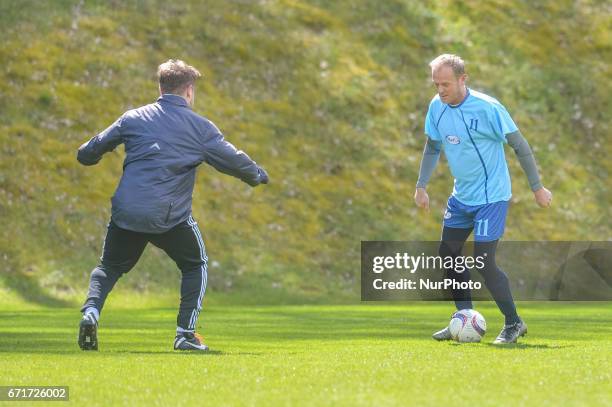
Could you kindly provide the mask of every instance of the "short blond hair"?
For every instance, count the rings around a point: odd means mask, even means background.
[[[157,72],[161,93],[181,94],[201,76],[200,72],[195,68],[187,64],[181,60],[169,59],[169,60],[159,65]]]
[[[451,67],[456,77],[458,77],[465,74],[465,64],[463,60],[460,56],[452,54],[444,54],[440,55],[430,62],[429,66],[430,66],[432,70],[435,70],[442,66],[447,66]]]

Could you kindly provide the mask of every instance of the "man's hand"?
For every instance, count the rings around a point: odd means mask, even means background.
[[[534,196],[537,204],[541,207],[545,208],[550,206],[552,201],[552,193],[547,189],[543,187],[534,192]]]
[[[268,174],[267,173],[262,167],[258,167],[259,175],[261,184],[268,184],[269,180]]]
[[[429,210],[429,198],[425,188],[416,188],[416,191],[414,197],[417,206],[426,210]]]

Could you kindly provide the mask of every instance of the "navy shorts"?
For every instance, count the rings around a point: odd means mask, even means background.
[[[466,205],[457,200],[454,196],[450,196],[444,216],[443,226],[451,228],[473,228],[474,232],[474,240],[484,242],[497,240],[501,238],[504,232],[509,201],[500,201],[492,203],[480,205]]]

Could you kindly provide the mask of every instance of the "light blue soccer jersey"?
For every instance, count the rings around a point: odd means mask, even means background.
[[[437,94],[431,101],[425,122],[425,133],[433,140],[441,141],[451,172],[455,179],[452,196],[465,205],[481,205],[511,199],[511,182],[504,152],[505,135],[519,130],[503,105],[495,99],[479,92],[468,89],[466,97],[459,105],[454,106],[443,103]]]

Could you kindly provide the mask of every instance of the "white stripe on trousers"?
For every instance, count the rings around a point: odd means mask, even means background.
[[[197,303],[196,308],[192,311],[188,328],[190,329],[194,329],[200,312],[202,308],[202,302],[204,294],[206,290],[207,284],[207,261],[208,259],[205,253],[205,249],[202,237],[196,222],[191,215],[188,220],[188,223],[191,227],[193,231],[199,246],[200,254],[200,259],[203,264],[200,268],[201,272],[201,287]]]
[[[190,215],[190,219],[193,231],[195,232],[198,243],[200,247],[200,259],[205,264],[199,268],[202,274],[202,284],[200,287],[200,294],[198,300],[197,308],[192,311],[192,321],[189,326],[195,328],[195,324],[202,308],[202,302],[208,281],[208,274],[205,268],[207,264],[208,260],[205,254],[206,252],[204,248],[204,242],[202,239],[202,235],[195,221]]]
[[[108,230],[110,227],[111,222],[110,220],[107,226],[107,231],[104,240],[103,239],[102,252],[100,258],[100,262],[102,263],[104,259],[104,255],[106,242],[108,235]]]

